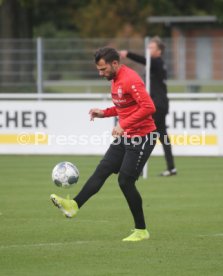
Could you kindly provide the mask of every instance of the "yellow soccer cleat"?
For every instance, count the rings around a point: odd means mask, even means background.
[[[150,236],[148,231],[145,229],[134,229],[132,234],[129,236],[123,239],[122,241],[126,241],[133,242],[141,241],[147,239],[149,239]]]
[[[54,194],[52,194],[51,193],[50,198],[55,206],[59,208],[66,217],[69,218],[75,217],[79,209],[77,203],[72,199],[65,199]]]

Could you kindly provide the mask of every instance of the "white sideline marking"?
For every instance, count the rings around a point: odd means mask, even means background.
[[[74,242],[66,242],[50,243],[41,243],[25,244],[18,244],[6,245],[2,245],[0,246],[0,250],[2,249],[19,248],[24,247],[22,248],[33,247],[40,247],[57,246],[65,245],[78,244],[83,244],[95,242],[97,241],[76,241]]]
[[[204,235],[199,235],[199,237],[218,237],[223,236],[223,233],[218,233],[214,234],[210,234]]]
[[[80,222],[85,222],[90,223],[88,222],[93,223],[108,223],[111,221],[107,220],[95,220],[85,219],[81,219],[77,221]]]

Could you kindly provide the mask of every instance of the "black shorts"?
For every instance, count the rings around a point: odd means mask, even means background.
[[[101,162],[107,165],[111,166],[113,174],[114,173],[122,172],[137,179],[142,171],[144,166],[153,150],[155,146],[156,142],[157,136],[156,132],[152,132],[144,136],[138,136],[129,138],[123,137],[116,138],[110,146],[106,153]]]

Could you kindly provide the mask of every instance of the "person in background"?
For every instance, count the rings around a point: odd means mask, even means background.
[[[154,102],[156,108],[156,112],[153,115],[159,136],[158,136],[164,150],[167,169],[160,174],[160,176],[172,176],[177,174],[177,171],[175,167],[170,140],[168,136],[166,124],[166,115],[168,114],[169,106],[169,101],[167,95],[167,87],[166,83],[167,75],[166,67],[162,57],[165,49],[165,46],[161,39],[157,36],[154,36],[149,42],[148,47],[150,51],[151,60],[150,71],[150,95]],[[121,58],[128,58],[136,62],[146,65],[146,59],[145,57],[129,51],[125,50],[121,50],[119,53]]]
[[[155,106],[145,87],[144,83],[137,73],[130,68],[120,63],[120,57],[118,53],[114,48],[104,47],[95,52],[95,63],[100,77],[104,77],[111,82],[111,94],[113,102],[113,106],[103,109],[94,108],[89,111],[90,119],[112,117],[118,117],[118,121],[111,134],[115,138],[94,172],[77,195],[72,199],[65,199],[53,194],[50,197],[53,203],[69,218],[74,217],[82,206],[95,194],[99,191],[104,184],[107,178],[113,173],[118,174],[118,182],[121,190],[127,202],[133,217],[135,228],[132,234],[122,240],[125,242],[135,242],[145,240],[149,238],[149,234],[145,222],[141,196],[136,187],[136,182],[143,168],[155,146],[157,137],[156,128],[152,115],[155,111]],[[95,215],[94,209],[91,214]]]

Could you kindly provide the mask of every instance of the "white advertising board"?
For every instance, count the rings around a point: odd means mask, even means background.
[[[93,100],[83,101],[72,100],[68,101],[30,101],[3,101],[1,105],[0,116],[0,153],[5,154],[103,154],[106,150],[112,140],[111,131],[114,124],[114,118],[96,119],[92,122],[88,113],[92,107],[105,108],[113,105],[110,101]],[[170,107],[170,112],[167,118],[168,130],[173,146],[173,151],[174,155],[192,155],[196,156],[209,155],[215,156],[219,155],[223,155],[223,103],[215,101],[172,101]],[[158,144],[155,148],[153,155],[158,155],[163,154],[162,146]]]
[[[103,108],[108,107],[103,101],[95,101],[87,102],[79,101],[17,101],[19,102],[10,101],[4,103],[1,108],[0,115],[0,153],[15,154],[100,154],[104,152],[110,143],[112,126],[114,125],[114,118],[100,119],[96,119],[90,122],[89,110],[94,107]]]
[[[172,148],[174,155],[186,155],[193,156],[212,155],[214,156],[219,155],[223,155],[223,141],[222,137],[223,129],[223,103],[215,101],[172,101],[170,105],[170,111],[167,118],[168,133],[171,139]],[[163,154],[162,146],[160,144],[154,149],[154,154]]]

